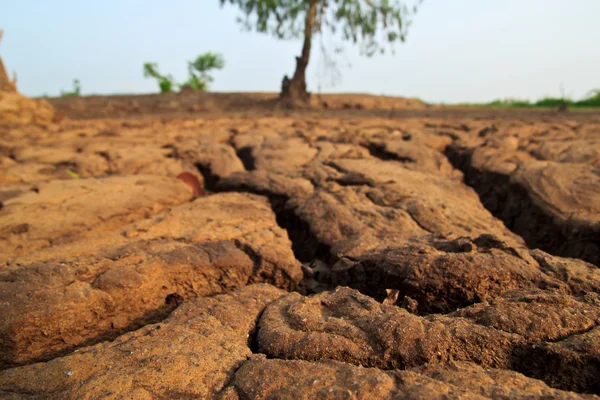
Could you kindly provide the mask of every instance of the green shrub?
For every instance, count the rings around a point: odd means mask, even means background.
[[[81,94],[81,87],[80,82],[78,79],[74,79],[73,82],[73,90],[71,91],[65,92],[61,91],[61,97],[79,97]]]
[[[173,86],[174,84],[170,79],[166,78],[161,78],[159,81],[159,86],[161,93],[168,93],[173,91]]]
[[[215,80],[209,75],[209,71],[216,69],[222,69],[225,64],[224,58],[218,53],[207,52],[198,56],[194,61],[188,62],[188,69],[189,77],[188,82],[193,89],[200,90],[206,90],[209,84]]]
[[[589,92],[587,97],[581,100],[574,103],[575,108],[576,107],[600,107],[600,89],[596,89]]]
[[[171,75],[166,76],[159,73],[157,63],[144,63],[144,77],[151,78],[157,79],[161,93],[173,92],[174,87],[178,86],[182,90],[185,88],[190,88],[197,91],[204,91],[208,89],[209,83],[213,82],[213,78],[209,73],[211,70],[224,68],[225,62],[223,56],[217,53],[208,52],[198,56],[194,61],[188,61],[188,72],[189,76],[187,81],[180,85],[176,83]]]
[[[181,84],[181,88],[188,87],[194,90],[199,91],[203,91],[207,90],[207,86],[206,82],[203,82],[200,78],[195,75],[191,74],[187,81],[182,85]]]
[[[572,105],[572,101],[562,98],[544,98],[534,103],[534,107],[538,107],[557,108],[561,106],[566,103],[568,106]]]
[[[143,69],[144,73],[144,77],[149,78],[155,78],[158,82],[159,88],[161,93],[167,93],[172,92],[175,85],[172,75],[164,76],[158,72],[158,65],[155,63],[145,63]]]
[[[511,99],[498,99],[488,103],[480,104],[482,103],[476,104],[469,103],[460,105],[474,106],[497,107],[520,108],[532,107],[541,108],[559,108],[565,105],[570,108],[600,108],[600,89],[589,91],[588,96],[581,100],[576,101],[566,98],[559,98],[547,97],[539,100],[533,103],[527,100]]]

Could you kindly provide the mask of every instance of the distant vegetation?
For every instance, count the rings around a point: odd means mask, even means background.
[[[61,91],[61,97],[79,97],[81,94],[81,87],[80,82],[78,79],[74,79],[73,82],[73,89],[70,91],[66,91],[68,92]]]
[[[208,52],[198,56],[194,61],[188,61],[188,68],[189,78],[182,86],[183,88],[187,86],[195,90],[206,91],[210,82],[214,81],[213,77],[208,73],[212,70],[220,69],[224,68],[225,64],[223,56],[217,53]]]
[[[175,85],[174,78],[170,75],[165,76],[158,72],[158,65],[155,63],[145,63],[143,69],[144,77],[149,78],[155,78],[158,82],[159,88],[161,93],[165,93],[172,92]]]
[[[600,89],[596,89],[589,92],[585,98],[577,101],[566,98],[555,98],[547,97],[534,102],[527,100],[509,99],[497,100],[487,103],[465,103],[460,105],[474,106],[495,107],[520,108],[558,108],[565,105],[569,108],[600,108]]]
[[[213,82],[214,78],[210,75],[210,71],[224,68],[225,64],[224,57],[220,54],[211,52],[207,52],[198,56],[194,61],[188,61],[188,79],[182,84],[176,83],[172,75],[162,75],[158,70],[158,65],[155,63],[145,63],[143,69],[144,77],[156,79],[161,93],[173,92],[177,87],[179,90],[190,89],[198,91],[204,91],[208,90],[209,84]]]

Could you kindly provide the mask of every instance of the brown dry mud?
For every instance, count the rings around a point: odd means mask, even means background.
[[[314,99],[319,110],[290,111],[278,108],[270,94],[193,94],[70,98],[30,100],[15,92],[2,92],[0,108],[0,399],[166,399],[189,398],[226,399],[598,398],[600,386],[600,113],[430,107],[413,100],[354,95],[332,95]]]

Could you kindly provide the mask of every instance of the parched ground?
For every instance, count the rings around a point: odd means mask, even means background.
[[[0,398],[13,399],[229,399],[598,398],[600,388],[600,113],[579,111],[501,110],[430,107],[413,100],[351,95],[331,95],[316,99],[321,110],[290,111],[275,107],[272,95],[192,94],[179,95],[129,96],[49,99],[56,112],[51,122],[32,119],[0,123]]]

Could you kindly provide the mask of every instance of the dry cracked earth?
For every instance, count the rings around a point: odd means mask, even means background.
[[[232,399],[597,398],[600,393],[600,118],[597,113],[429,109],[383,112],[356,107],[320,112],[247,111],[189,112],[185,115],[144,114],[123,119],[117,111],[120,99],[55,99],[58,117],[49,122],[4,123],[0,129],[0,399]],[[91,103],[109,108],[90,116]],[[171,108],[179,109],[174,96],[168,99]]]

